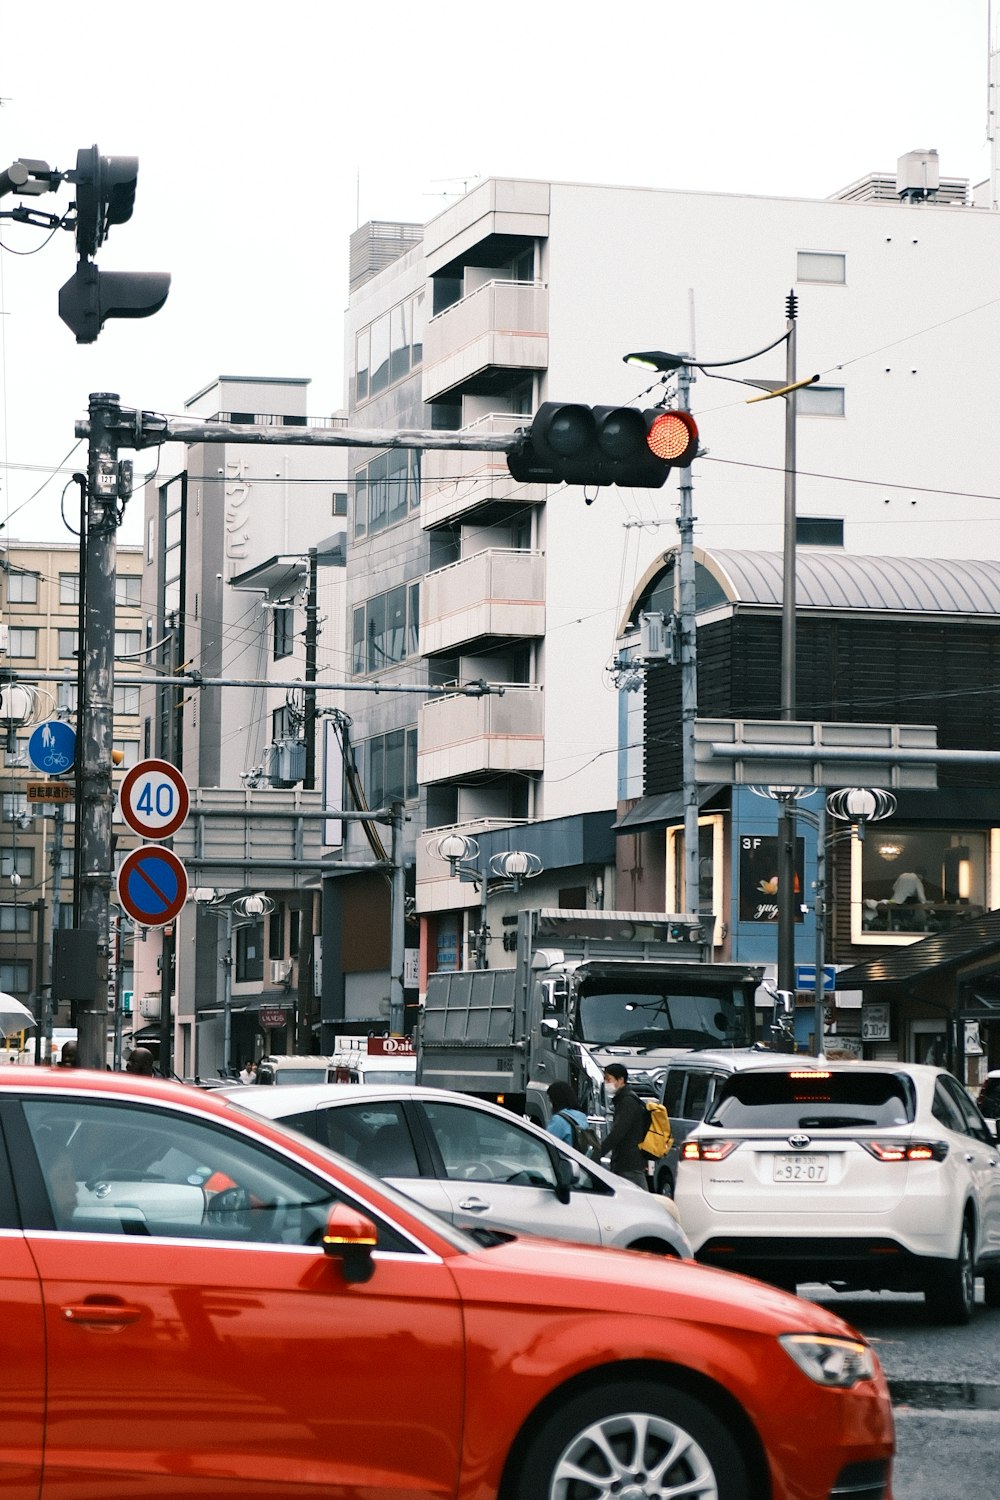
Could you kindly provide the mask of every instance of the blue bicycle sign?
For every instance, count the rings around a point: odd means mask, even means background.
[[[35,769],[53,775],[60,775],[70,770],[74,763],[76,754],[76,733],[70,726],[61,720],[48,720],[36,727],[28,740],[28,756]]]

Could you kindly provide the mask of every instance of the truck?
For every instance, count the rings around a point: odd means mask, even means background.
[[[760,1029],[772,1045],[786,1051],[792,997],[771,991],[770,1021],[758,1027],[755,997],[764,977],[763,966],[711,961],[699,917],[656,913],[539,909],[516,914],[516,961],[512,967],[430,974],[420,1022],[417,1081],[499,1101],[543,1127],[552,1115],[546,1088],[559,1078],[570,1082],[590,1119],[601,1128],[607,1120],[602,1074],[609,1063],[623,1063],[638,1093],[658,1098],[670,1058],[698,1048],[743,1048],[756,1044]]]

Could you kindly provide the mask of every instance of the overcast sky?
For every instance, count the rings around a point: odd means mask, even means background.
[[[212,0],[92,5],[36,0],[5,8],[0,66],[0,167],[23,156],[71,169],[81,146],[140,158],[134,218],[113,230],[97,261],[103,269],[168,270],[174,279],[166,307],[151,320],[109,322],[95,345],[79,346],[57,316],[58,289],[75,269],[73,236],[0,221],[0,511],[13,538],[70,540],[58,517],[63,472],[24,505],[68,455],[90,391],[116,391],[126,405],[180,414],[185,399],[220,374],[311,376],[310,414],[326,415],[342,402],[348,235],[370,218],[425,221],[476,179],[499,175],[782,196],[824,197],[872,170],[894,171],[899,154],[936,146],[943,176],[987,177],[987,0],[635,0],[615,6],[543,0],[514,11],[452,0],[360,5],[328,0]],[[72,189],[25,201],[44,212],[65,211]],[[121,539],[139,539],[137,502]],[[85,464],[84,446],[65,465]]]

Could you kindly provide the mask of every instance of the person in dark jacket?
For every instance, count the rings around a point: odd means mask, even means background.
[[[636,1186],[648,1188],[646,1161],[639,1149],[639,1143],[646,1135],[648,1128],[648,1113],[640,1098],[628,1085],[628,1071],[622,1064],[612,1063],[604,1069],[605,1090],[610,1101],[613,1118],[612,1125],[602,1143],[602,1155],[610,1154],[611,1170]]]

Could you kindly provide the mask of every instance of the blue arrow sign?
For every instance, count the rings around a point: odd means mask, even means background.
[[[795,985],[797,991],[814,991],[816,983],[816,965],[797,965],[795,969]],[[824,993],[830,993],[835,990],[836,976],[836,969],[834,965],[823,965],[822,988]]]
[[[73,766],[76,753],[76,732],[63,720],[48,720],[36,727],[28,740],[28,752],[32,765],[39,771],[54,775],[63,774]]]

